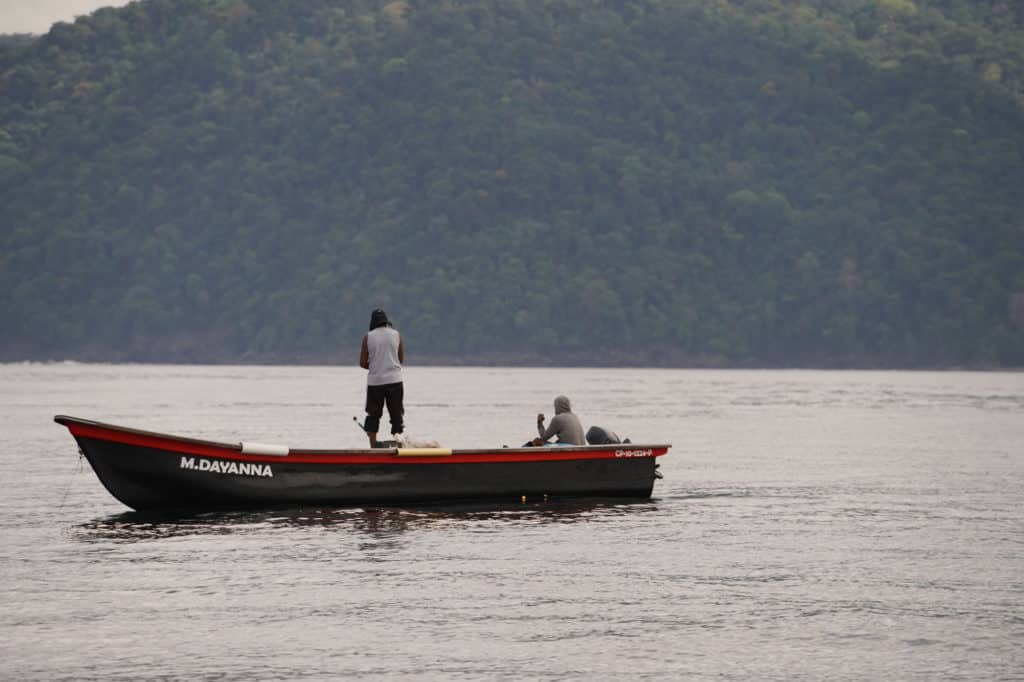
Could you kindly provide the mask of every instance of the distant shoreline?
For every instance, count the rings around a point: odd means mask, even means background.
[[[839,357],[778,360],[751,359],[739,360],[713,355],[694,355],[676,351],[647,349],[635,351],[615,350],[565,352],[548,355],[530,352],[496,352],[461,355],[428,353],[421,354],[410,353],[406,365],[412,367],[600,368],[618,369],[816,370],[907,371],[954,371],[1003,372],[1024,371],[1024,367],[991,363],[946,364],[901,362],[896,358],[858,357]],[[358,357],[351,353],[266,353],[262,354],[102,352],[93,349],[86,351],[58,354],[0,352],[0,364],[36,363],[53,364],[68,362],[87,364],[139,364],[237,366],[357,366]]]

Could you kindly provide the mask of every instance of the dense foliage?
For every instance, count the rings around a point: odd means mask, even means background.
[[[505,361],[914,366],[1024,364],[1024,241],[1024,4],[949,0],[145,0],[54,26],[45,37],[0,40],[0,305],[0,357],[226,361],[354,358],[372,307],[386,308],[405,337],[410,357]]]

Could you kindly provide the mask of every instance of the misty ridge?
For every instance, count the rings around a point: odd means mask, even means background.
[[[410,363],[858,367],[1013,367],[1024,361],[1024,4],[954,0],[701,0],[419,1],[143,0],[54,26],[45,36],[0,36],[0,361],[72,359],[97,361],[355,363],[371,309],[382,306],[403,334]]]

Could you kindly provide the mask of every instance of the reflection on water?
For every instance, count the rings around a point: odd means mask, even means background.
[[[82,542],[139,541],[198,535],[230,535],[251,530],[255,527],[318,527],[332,531],[363,534],[379,538],[433,526],[486,521],[537,524],[565,524],[618,515],[651,513],[658,510],[657,503],[649,499],[599,498],[576,498],[519,503],[472,503],[403,507],[375,507],[357,508],[309,507],[194,513],[168,512],[127,512],[92,520],[76,527],[72,533],[74,539]]]

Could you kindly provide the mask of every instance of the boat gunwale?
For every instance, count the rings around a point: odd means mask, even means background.
[[[288,448],[288,455],[253,455],[243,452],[242,443],[229,443],[176,435],[128,427],[66,415],[56,415],[53,421],[67,427],[75,437],[74,425],[146,438],[168,441],[207,448],[215,448],[230,451],[230,457],[240,456],[262,461],[286,461],[293,456],[398,456],[399,448],[328,449],[322,448]],[[629,443],[594,445],[554,445],[535,447],[516,447],[498,446],[490,448],[451,449],[451,456],[474,455],[486,456],[490,455],[523,454],[535,457],[546,454],[551,456],[543,459],[560,459],[559,455],[568,455],[572,453],[594,453],[618,450],[652,450],[650,457],[664,456],[672,446],[668,444]],[[414,460],[420,457],[403,457],[407,460]],[[433,458],[444,461],[447,457]]]

